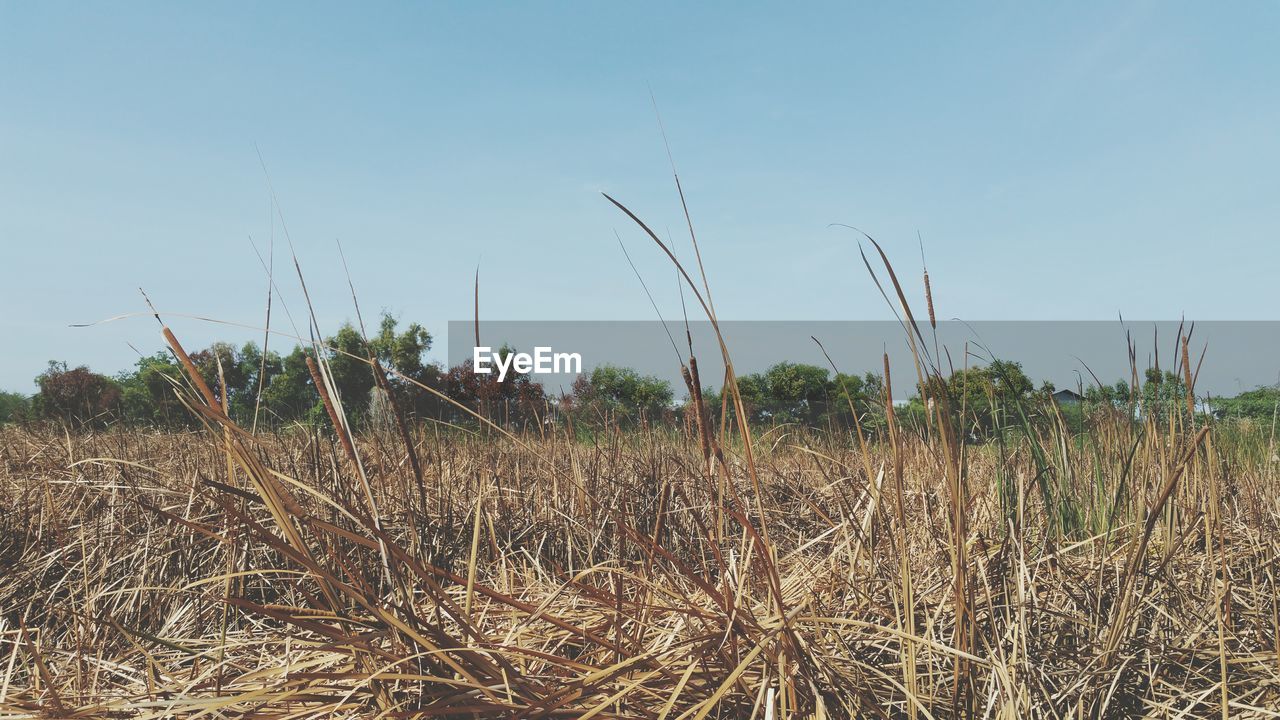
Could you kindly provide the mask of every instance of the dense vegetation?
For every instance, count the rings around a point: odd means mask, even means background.
[[[1280,472],[1267,430],[1242,424],[1212,430],[1171,398],[1176,374],[1145,373],[1136,389],[1115,385],[1107,402],[1078,407],[1090,415],[1079,434],[1012,365],[968,370],[946,383],[925,382],[927,402],[863,409],[883,430],[837,432],[798,425],[832,417],[834,401],[872,402],[878,378],[846,378],[837,397],[817,370],[788,364],[742,380],[756,430],[720,425],[709,439],[690,422],[665,429],[643,419],[646,411],[669,417],[670,390],[625,369],[602,369],[582,381],[571,417],[611,423],[584,443],[566,423],[524,430],[478,419],[454,433],[413,421],[405,433],[373,423],[351,434],[319,423],[247,430],[229,416],[252,417],[253,395],[236,396],[225,361],[226,392],[201,377],[212,358],[196,354],[163,382],[172,408],[210,421],[206,434],[39,423],[0,430],[0,663],[0,712],[19,717],[480,717],[715,718],[1265,716],[1280,703],[1276,493]],[[93,418],[124,402],[132,383],[59,367],[38,402]],[[948,426],[989,433],[990,442],[956,445]],[[1124,408],[1143,399],[1171,401],[1136,416]]]
[[[377,333],[367,338],[348,323],[317,347],[294,346],[287,354],[263,352],[253,341],[240,346],[221,341],[190,355],[202,378],[220,396],[226,392],[229,418],[247,427],[326,426],[331,423],[306,358],[324,356],[333,387],[353,428],[386,424],[395,410],[410,418],[474,426],[479,415],[510,428],[571,421],[580,429],[687,423],[693,406],[687,393],[678,404],[669,383],[628,368],[601,365],[580,376],[567,395],[552,398],[528,375],[512,371],[506,380],[472,373],[469,362],[447,369],[425,361],[433,336],[416,322],[399,331],[396,319],[384,314]],[[957,430],[974,440],[990,439],[1002,428],[1021,427],[1021,415],[1042,419],[1061,413],[1074,431],[1085,432],[1088,424],[1117,413],[1135,419],[1145,412],[1162,419],[1187,407],[1185,380],[1169,370],[1147,369],[1139,379],[1083,388],[1078,400],[1055,406],[1049,399],[1055,388],[1046,382],[1037,387],[1016,361],[997,360],[929,379],[936,387],[919,389],[897,412],[908,425],[922,425],[928,410],[920,397],[945,395],[950,405],[963,410]],[[181,388],[188,383],[178,362],[168,350],[139,359],[133,369],[110,376],[55,361],[36,379],[40,391],[32,397],[0,392],[0,422],[55,420],[73,428],[115,425],[185,430],[199,422],[181,400]],[[819,366],[782,362],[763,372],[736,378],[744,410],[751,425],[795,424],[817,429],[859,429],[873,436],[885,430],[883,378],[873,371],[858,375],[831,372]],[[1271,423],[1280,411],[1280,387],[1262,387],[1231,398],[1213,398],[1195,410],[1206,418]],[[733,419],[735,408],[719,391],[704,388],[702,395],[712,423]]]

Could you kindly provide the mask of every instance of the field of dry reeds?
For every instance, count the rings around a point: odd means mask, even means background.
[[[1118,420],[1079,439],[1051,432],[1003,445],[959,446],[901,430],[874,444],[778,428],[745,442],[728,436],[708,461],[697,437],[633,430],[578,441],[559,431],[536,436],[407,428],[412,454],[395,431],[355,435],[350,444],[325,432],[246,433],[219,416],[216,403],[197,407],[210,422],[204,433],[168,434],[121,430],[72,435],[54,427],[0,432],[0,713],[5,717],[594,717],[607,718],[1272,716],[1280,705],[1276,568],[1277,473],[1264,437]]]
[[[204,428],[187,434],[115,429],[73,432],[52,425],[0,430],[0,717],[230,718],[778,718],[1271,717],[1280,715],[1280,611],[1276,584],[1280,477],[1273,430],[1221,425],[1197,415],[1187,337],[1176,369],[1187,382],[1184,407],[1114,411],[1072,431],[1059,408],[1004,407],[1009,430],[984,443],[963,440],[966,409],[953,404],[940,365],[882,252],[889,291],[896,295],[928,409],[908,423],[886,390],[878,433],[735,427],[725,418],[746,417],[728,354],[722,407],[694,404],[686,426],[575,433],[571,423],[515,432],[483,420],[453,428],[396,419],[376,430],[353,431],[327,373],[324,347],[307,360],[334,430],[298,427],[252,432],[238,426],[167,327],[163,334],[186,374],[173,388]],[[680,268],[697,301],[714,324],[710,297]],[[691,399],[703,397],[693,357],[684,369]],[[371,358],[373,376],[385,387],[386,372]]]

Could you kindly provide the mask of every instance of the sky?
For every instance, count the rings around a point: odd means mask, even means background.
[[[1280,177],[1280,3],[850,3],[769,5],[737,3],[115,3],[3,2],[0,13],[0,389],[31,392],[33,378],[55,359],[113,374],[163,346],[141,287],[187,347],[260,338],[266,308],[268,247],[280,293],[274,302],[272,329],[293,334],[285,307],[305,334],[306,308],[290,256],[291,243],[323,331],[355,317],[347,270],[366,320],[382,311],[425,325],[443,344],[446,321],[472,318],[474,275],[479,268],[481,320],[653,319],[654,311],[615,239],[616,230],[665,315],[679,315],[679,296],[671,263],[600,192],[625,202],[690,261],[692,252],[654,102],[683,184],[719,315],[738,320],[892,318],[861,263],[855,225],[880,241],[916,299],[923,241],[938,315],[973,320],[1276,319]]]

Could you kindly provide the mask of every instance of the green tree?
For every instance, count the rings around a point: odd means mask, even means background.
[[[421,380],[432,368],[425,361],[425,355],[431,348],[433,339],[430,333],[418,323],[411,323],[402,332],[396,333],[398,322],[392,315],[384,312],[381,317],[378,333],[370,338],[370,345],[379,361],[385,366],[395,369],[400,375]]]
[[[162,351],[153,355],[140,358],[132,371],[121,372],[115,377],[122,391],[121,405],[123,416],[128,423],[159,427],[183,427],[193,425],[196,420],[176,395],[176,389],[184,380],[183,372],[167,351]]]
[[[301,346],[295,346],[289,354],[281,358],[279,371],[270,377],[263,392],[263,410],[274,424],[294,422],[314,423],[325,422],[326,414],[319,396],[314,387],[306,361],[307,354]]]
[[[1140,398],[1140,410],[1142,415],[1153,420],[1159,427],[1167,427],[1175,419],[1188,420],[1186,384],[1180,376],[1167,370],[1163,371],[1149,367],[1144,374],[1145,381],[1141,387]]]
[[[756,373],[735,378],[738,391],[748,423],[760,423],[768,416],[770,400],[769,396],[768,381],[764,374]],[[736,411],[731,395],[728,404],[729,415],[736,418]],[[722,388],[722,393],[729,392],[728,388]],[[715,405],[720,405],[719,397]]]
[[[580,376],[574,385],[571,406],[577,417],[588,422],[630,424],[645,421],[651,422],[660,418],[671,406],[673,396],[669,384],[659,378],[641,375],[633,369],[607,365],[595,367],[590,374]]]
[[[1219,418],[1245,418],[1262,422],[1270,422],[1280,414],[1280,387],[1268,386],[1244,392],[1232,398],[1222,398],[1214,401],[1214,415]]]
[[[860,376],[839,374],[833,380],[826,369],[813,365],[781,362],[762,373],[747,374],[737,378],[737,385],[749,423],[758,424],[793,422],[816,427],[831,419],[852,426],[853,419],[849,410],[851,400],[861,422],[869,423],[864,429],[875,429],[883,423],[882,393],[883,382],[879,375],[870,372]],[[704,402],[714,418],[718,418],[723,391],[704,391]],[[730,401],[728,414],[733,417],[734,409]]]
[[[764,375],[766,400],[765,407],[769,420],[776,422],[796,422],[817,426],[826,414],[832,394],[833,387],[826,369],[812,365],[783,362],[771,367]]]
[[[0,425],[26,420],[30,412],[30,405],[31,401],[29,397],[20,393],[0,391]]]
[[[941,399],[943,391],[951,411],[961,418],[960,431],[966,436],[983,438],[1008,425],[1008,420],[1016,417],[1020,405],[1023,412],[1029,412],[1034,385],[1017,362],[997,360],[985,366],[975,366],[957,370],[943,382],[935,377],[926,382],[920,393],[926,406]]]
[[[349,323],[344,323],[337,333],[326,341],[327,345],[335,350],[329,355],[328,365],[334,387],[337,391],[347,418],[353,423],[365,415],[370,399],[370,393],[376,383],[372,368],[366,361],[370,353],[358,331]]]
[[[365,340],[353,325],[346,323],[326,342],[334,351],[329,358],[329,367],[348,419],[354,423],[365,417],[376,382],[373,368],[368,361],[371,357],[377,360],[388,376],[388,383],[399,400],[410,408],[421,407],[428,394],[411,381],[415,381],[431,386],[439,383],[439,369],[426,363],[425,357],[431,346],[432,336],[419,323],[413,323],[397,333],[397,320],[388,313],[383,312],[377,332]]]
[[[264,355],[255,343],[249,342],[238,348],[230,343],[218,342],[205,349],[192,354],[191,358],[203,378],[217,398],[221,399],[225,390],[228,403],[228,414],[237,423],[247,426],[251,423],[257,406],[261,377],[263,389],[273,375],[281,371],[282,361],[278,354],[271,352]]]
[[[763,374],[751,374],[737,377],[737,386],[749,423],[763,423],[765,416],[764,408],[767,402],[767,385]],[[724,389],[703,388],[703,402],[713,427],[718,427],[721,415],[722,403],[726,403]],[[736,412],[731,394],[727,399],[726,418],[731,425],[735,422]],[[690,405],[686,399],[686,406]]]
[[[328,370],[348,421],[357,426],[365,420],[377,380],[368,359],[375,357],[386,373],[392,390],[408,409],[435,407],[433,396],[412,384],[409,379],[435,387],[443,385],[439,367],[426,363],[425,357],[431,346],[432,337],[420,324],[414,323],[397,333],[397,320],[385,312],[381,317],[378,331],[366,340],[355,326],[348,322],[343,324],[334,335],[325,340]],[[306,363],[309,350],[297,345],[288,355],[267,354],[263,409],[274,422],[296,422],[328,424],[328,416]],[[262,357],[255,346],[247,345],[231,359],[245,369],[236,378],[245,391],[241,412],[250,413],[256,396]]]
[[[1084,389],[1080,410],[1082,417],[1082,425],[1117,421],[1129,422],[1133,420],[1135,413],[1134,403],[1138,402],[1128,381],[1118,380],[1110,385],[1093,385]]]
[[[858,415],[858,423],[864,432],[877,433],[883,430],[886,421],[884,403],[884,388],[883,377],[870,371],[860,375],[837,373],[832,383],[832,398],[830,402],[830,411],[834,418],[846,427],[854,427],[853,418],[850,414],[850,406]]]

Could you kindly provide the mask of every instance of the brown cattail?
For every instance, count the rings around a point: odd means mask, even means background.
[[[932,298],[930,281],[928,272],[926,268],[923,275],[928,314],[931,327],[936,330],[936,317]]]
[[[164,326],[162,332],[166,340],[186,371],[191,381],[204,398],[209,408],[220,412],[220,406],[214,394],[205,381],[197,368],[169,328]]]
[[[344,425],[341,421],[336,408],[327,390],[314,358],[308,355],[306,359],[306,364],[322,400],[324,406],[338,436],[349,458],[358,465],[358,460],[351,440]]]
[[[1194,401],[1193,380],[1189,360],[1188,338],[1185,335],[1182,339],[1182,345],[1181,349],[1184,378],[1186,389],[1186,400],[1188,412],[1188,417],[1193,420],[1195,416],[1194,407]]]
[[[705,407],[696,358],[691,353],[688,366],[690,375],[690,381],[693,391],[692,395],[697,416],[698,429],[701,447],[704,458],[704,462],[708,462],[711,454],[710,439],[710,431],[708,425],[708,419],[705,413]]]
[[[697,423],[697,396],[690,372],[687,366],[681,366],[681,374],[690,398],[690,406],[691,412],[686,413],[686,425],[693,428]]]

